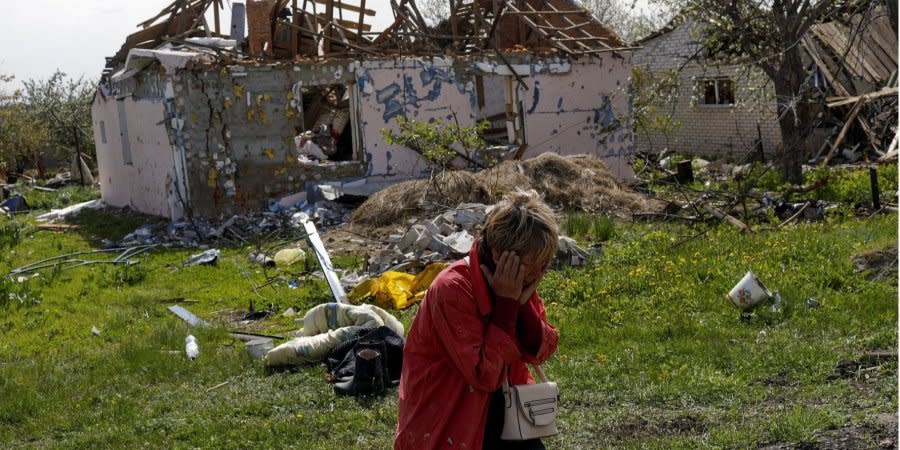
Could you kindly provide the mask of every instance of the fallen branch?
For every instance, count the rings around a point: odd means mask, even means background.
[[[785,192],[782,197],[786,198],[794,193],[805,193],[813,191],[818,189],[826,185],[829,180],[828,175],[819,179],[814,182],[804,186],[796,185],[790,186]]]
[[[698,204],[702,209],[718,219],[726,221],[739,229],[745,233],[752,234],[753,232],[751,228],[736,218],[701,201]]]

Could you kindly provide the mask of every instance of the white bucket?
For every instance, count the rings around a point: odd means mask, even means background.
[[[773,296],[773,294],[752,271],[748,271],[744,277],[734,286],[727,296],[734,306],[740,309],[748,309],[754,306],[760,302]]]

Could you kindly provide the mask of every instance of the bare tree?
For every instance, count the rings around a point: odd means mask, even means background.
[[[665,13],[663,9],[646,4],[639,6],[637,0],[624,1],[618,0],[576,0],[595,15],[600,23],[613,29],[627,43],[631,43],[649,34],[653,31],[662,27],[673,15],[669,13]]]

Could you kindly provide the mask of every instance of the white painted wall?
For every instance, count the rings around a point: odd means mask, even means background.
[[[775,152],[782,142],[777,116],[777,106],[774,100],[774,90],[764,74],[753,66],[736,66],[718,65],[710,61],[701,64],[685,61],[700,50],[702,38],[692,23],[687,22],[666,33],[642,43],[643,47],[635,52],[634,64],[655,73],[662,73],[672,69],[680,69],[678,93],[674,102],[657,104],[658,115],[669,115],[679,124],[668,132],[636,130],[637,148],[644,152],[658,153],[665,148],[683,154],[740,159],[754,151],[753,144],[761,134],[764,150],[770,154]],[[700,94],[697,85],[701,79],[726,77],[734,81],[736,105],[699,105],[696,100]]]
[[[175,199],[172,178],[174,164],[173,153],[165,126],[160,123],[165,116],[163,100],[135,100],[130,97],[123,99],[132,160],[132,165],[125,165],[123,157],[121,129],[116,99],[112,97],[105,98],[97,94],[92,105],[92,116],[102,198],[108,205],[122,207],[127,206],[144,213],[173,218],[181,216],[181,211]],[[106,144],[101,133],[101,120],[105,131]]]

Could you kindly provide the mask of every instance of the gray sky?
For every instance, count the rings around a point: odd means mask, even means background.
[[[98,79],[105,63],[104,57],[114,55],[129,34],[138,31],[137,24],[154,16],[169,4],[172,0],[45,0],[41,1],[25,0],[0,0],[0,31],[0,73],[16,75],[15,81],[4,85],[0,82],[0,91],[8,92],[21,87],[21,82],[31,78],[46,79],[58,68],[72,77],[84,76],[93,79]],[[393,20],[388,0],[367,0],[367,7],[377,11],[376,17],[367,19],[375,31],[385,28]],[[223,13],[223,29],[228,30],[230,14]],[[225,0],[226,9],[230,9],[231,0]],[[646,4],[646,0],[637,0],[639,5]],[[349,0],[348,3],[359,4],[358,0]],[[212,28],[211,9],[209,23]],[[634,0],[621,0],[629,3]]]
[[[16,75],[15,82],[6,85],[0,84],[0,91],[11,91],[21,87],[21,82],[30,78],[46,79],[58,68],[72,77],[98,78],[105,64],[105,57],[116,53],[128,35],[138,31],[137,24],[153,17],[169,4],[172,0],[45,0],[41,1],[21,0],[0,0],[0,31],[0,73]],[[383,29],[393,19],[388,0],[368,0],[367,7],[377,11],[376,17],[366,20],[377,29]],[[222,13],[222,28],[228,30],[230,14]],[[231,4],[230,0],[225,0],[226,8]],[[347,3],[359,3],[351,0]],[[210,25],[212,16],[210,8]]]

